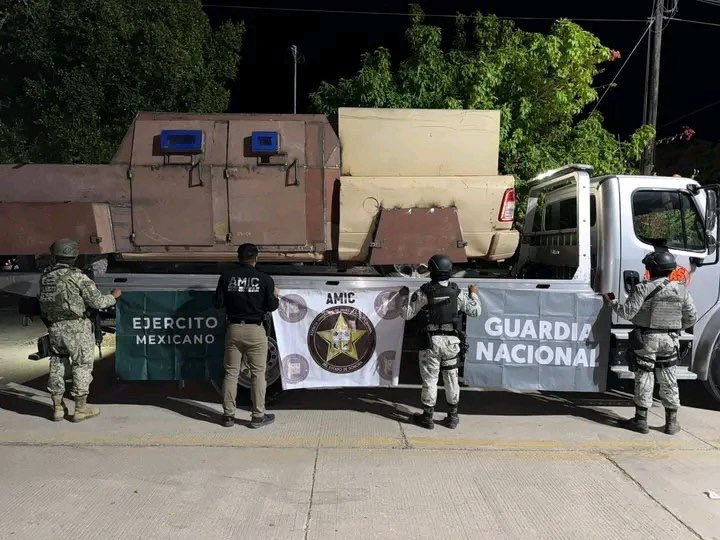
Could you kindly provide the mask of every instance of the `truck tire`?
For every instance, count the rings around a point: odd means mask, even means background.
[[[35,257],[33,256],[12,256],[0,255],[0,268],[2,271],[29,272],[36,272],[38,269]]]
[[[266,375],[267,386],[266,393],[266,404],[282,393],[282,385],[280,373],[280,367],[278,350],[276,339],[272,336],[268,338],[268,361]],[[251,403],[250,392],[250,379],[248,370],[241,368],[240,376],[238,380],[237,405],[240,407],[245,407]],[[213,387],[222,399],[223,372],[222,371],[211,376],[210,381]]]
[[[708,372],[708,377],[704,384],[709,393],[716,402],[720,402],[720,340],[718,340],[713,350],[713,351]]]
[[[280,380],[280,364],[277,343],[274,337],[268,337],[268,352],[266,378],[267,387],[269,388]],[[247,365],[243,364],[240,370],[239,380],[238,382],[239,386],[245,389],[249,389],[251,385],[250,378],[250,374]]]
[[[388,277],[422,278],[429,278],[429,270],[426,264],[397,264],[395,265],[388,265],[376,267],[376,269],[380,275]]]

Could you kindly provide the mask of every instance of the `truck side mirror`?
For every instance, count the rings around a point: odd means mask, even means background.
[[[718,244],[717,239],[712,234],[708,232],[706,235],[708,254],[711,255],[717,250]]]
[[[707,197],[705,221],[705,228],[708,235],[715,229],[716,224],[718,207],[717,192],[714,190],[707,190],[706,193]]]

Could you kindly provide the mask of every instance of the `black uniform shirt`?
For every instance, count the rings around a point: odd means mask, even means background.
[[[268,275],[259,271],[250,265],[240,264],[235,269],[225,272],[220,276],[215,295],[215,307],[225,309],[230,323],[261,323],[266,313],[276,310],[279,305],[279,301],[274,295],[274,280]]]

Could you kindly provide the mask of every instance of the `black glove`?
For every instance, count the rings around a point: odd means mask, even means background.
[[[407,286],[403,286],[399,291],[399,295],[403,297],[407,297],[409,294],[409,289]]]

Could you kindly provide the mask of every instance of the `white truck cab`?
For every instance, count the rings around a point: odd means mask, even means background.
[[[720,266],[718,262],[718,185],[701,186],[694,180],[678,177],[614,175],[591,178],[592,167],[575,165],[539,176],[531,182],[526,220],[518,260],[514,272],[517,278],[586,280],[588,270],[584,260],[589,255],[589,277],[593,290],[598,293],[612,292],[623,303],[636,284],[644,279],[645,270],[642,259],[657,247],[667,248],[678,260],[678,278],[686,282],[697,308],[698,322],[681,336],[679,378],[704,380],[714,398],[720,401],[720,360],[716,360],[720,325]],[[611,371],[621,378],[634,378],[626,364],[627,339],[631,324],[613,313],[610,358]]]

